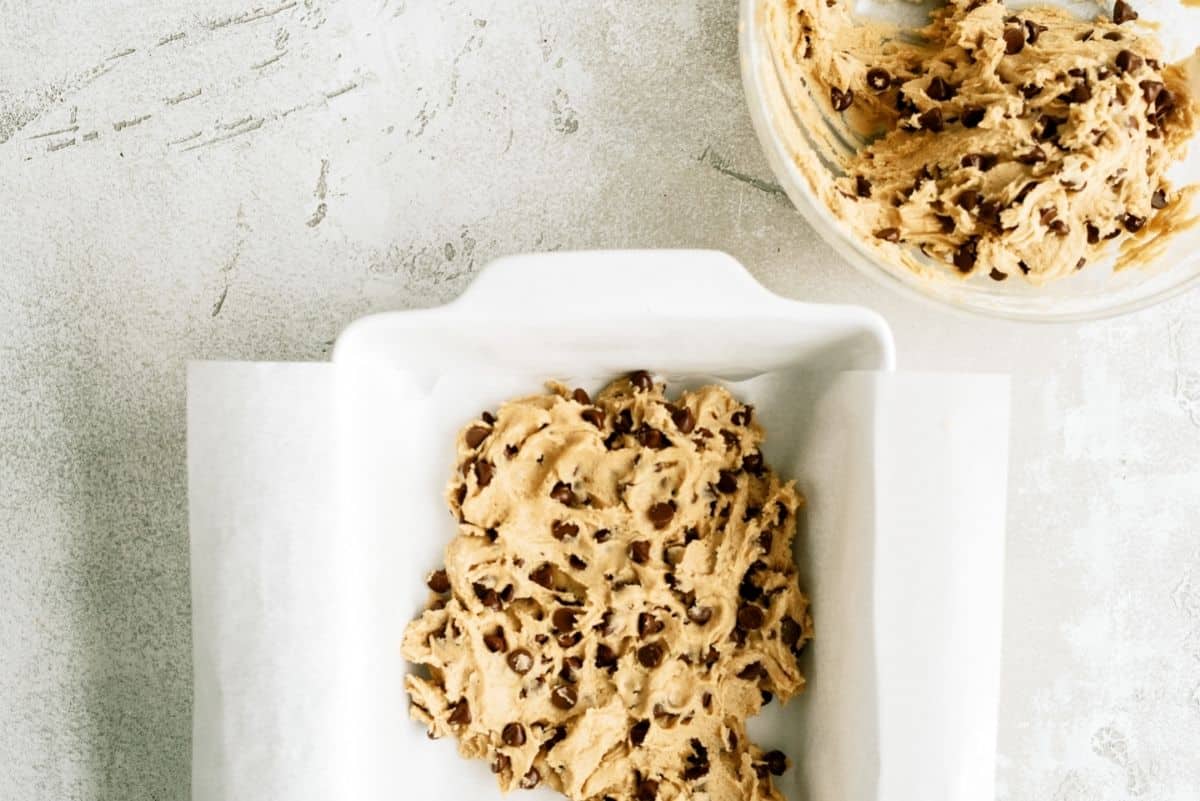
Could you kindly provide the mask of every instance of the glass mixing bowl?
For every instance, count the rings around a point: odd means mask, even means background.
[[[814,103],[806,90],[798,92],[786,84],[766,27],[771,21],[766,11],[786,0],[740,0],[739,37],[742,78],[753,123],[771,168],[792,202],[815,230],[855,267],[903,293],[978,314],[1027,321],[1076,321],[1109,317],[1153,305],[1200,284],[1200,225],[1175,234],[1151,261],[1114,271],[1115,254],[1073,275],[1038,287],[1019,280],[993,282],[982,269],[966,280],[942,271],[926,276],[886,262],[861,243],[850,228],[834,217],[814,192],[799,166],[797,148],[810,147],[813,139],[796,112],[799,103]],[[1144,0],[1135,6],[1143,18],[1162,23],[1158,32],[1171,62],[1187,57],[1200,39],[1200,9],[1186,9],[1175,0]],[[878,19],[881,14],[906,25],[922,25],[929,7],[891,2],[891,9],[862,0],[856,12]],[[1176,165],[1169,176],[1176,187],[1200,182],[1200,142],[1193,142],[1186,159]],[[1082,16],[1094,16],[1098,7],[1090,2],[1083,4],[1056,3]],[[1200,214],[1198,195],[1192,195],[1191,214]],[[838,169],[822,160],[824,170]]]

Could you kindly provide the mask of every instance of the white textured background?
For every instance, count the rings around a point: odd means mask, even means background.
[[[708,246],[733,252],[772,290],[797,298],[865,303],[886,315],[896,331],[902,367],[1012,371],[1016,392],[998,793],[1006,801],[1196,801],[1200,796],[1200,293],[1112,323],[1044,328],[959,319],[889,296],[841,262],[793,212],[765,169],[744,110],[736,59],[735,2],[290,0],[260,6],[233,0],[92,0],[70,3],[0,0],[0,799],[178,799],[189,795],[190,648],[184,454],[184,363],[189,358],[322,359],[341,326],[367,311],[433,305],[451,298],[494,256],[530,250],[631,246]]]

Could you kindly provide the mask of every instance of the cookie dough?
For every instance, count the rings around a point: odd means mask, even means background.
[[[766,22],[795,107],[801,110],[824,169],[806,170],[815,193],[866,242],[893,263],[966,275],[981,273],[999,282],[1014,277],[1040,285],[1096,263],[1108,248],[1130,238],[1181,226],[1192,196],[1171,185],[1167,170],[1183,153],[1196,127],[1195,100],[1182,65],[1162,64],[1161,47],[1125,0],[1117,0],[1111,19],[1080,20],[1054,8],[1010,9],[997,0],[952,0],[932,14],[929,26],[915,31],[862,22],[854,18],[849,0],[769,0]]]
[[[813,631],[806,598],[799,589],[791,547],[801,496],[767,467],[760,451],[764,435],[752,410],[715,385],[670,400],[645,371],[609,384],[596,398],[552,384],[552,393],[510,402],[468,425],[458,436],[456,470],[449,486],[448,502],[459,531],[446,550],[445,567],[429,576],[432,601],[407,629],[402,653],[422,668],[405,678],[413,717],[427,726],[431,737],[455,736],[463,756],[488,760],[503,790],[547,785],[578,801],[697,798],[724,801],[782,800],[770,779],[788,768],[783,752],[764,752],[747,735],[743,722],[767,703],[783,703],[805,687],[796,659]]]

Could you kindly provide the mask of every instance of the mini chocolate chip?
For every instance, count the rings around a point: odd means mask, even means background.
[[[573,537],[577,535],[579,530],[576,524],[564,521],[555,521],[551,527],[551,532],[555,539],[562,540],[567,537]]]
[[[711,607],[704,606],[698,607],[694,605],[688,608],[687,613],[688,619],[700,626],[706,625],[713,616],[713,611]]]
[[[663,656],[663,648],[661,644],[657,643],[649,643],[638,648],[637,653],[637,659],[642,666],[648,668],[655,668],[661,663]]]
[[[587,568],[587,563],[577,555],[571,554],[568,558],[568,562],[573,569],[577,570],[583,570]]]
[[[947,83],[940,77],[935,76],[930,82],[926,89],[926,93],[929,98],[938,101],[943,101],[953,97],[956,93],[956,88]]]
[[[853,91],[850,89],[843,91],[837,87],[831,87],[830,93],[832,105],[835,111],[841,112],[849,108],[853,102]]]
[[[917,120],[921,128],[935,132],[941,132],[944,128],[944,122],[942,113],[940,108],[934,107],[919,115]]]
[[[569,506],[574,504],[575,500],[575,495],[570,485],[560,481],[555,484],[550,494],[550,497],[560,503]]]
[[[900,232],[898,228],[892,227],[877,230],[874,234],[875,237],[884,241],[895,243],[899,242],[900,238]],[[723,490],[731,493],[734,490]],[[733,487],[736,489],[736,482]]]
[[[1137,233],[1144,225],[1147,218],[1137,216],[1131,213],[1126,213],[1122,219],[1125,229],[1131,233]]]
[[[493,528],[489,528],[485,530],[485,536],[491,544],[497,541],[499,534],[497,530]]]
[[[632,725],[630,729],[630,741],[634,747],[640,747],[644,742],[649,730],[651,723],[650,719],[643,719]]]
[[[498,627],[494,631],[484,635],[483,641],[489,652],[494,653],[503,652],[507,651],[507,646],[506,639],[503,628]]]
[[[450,588],[450,584],[447,573],[444,569],[439,569],[430,574],[426,582],[429,589],[436,593],[443,594],[449,592]]]
[[[505,446],[505,455],[510,459],[514,457],[518,454],[519,450],[518,446],[509,444]]]
[[[1167,204],[1165,189],[1159,188],[1152,194],[1151,203],[1152,208],[1158,210],[1165,208]]]
[[[496,418],[493,414],[488,411],[484,411],[481,415],[481,418],[484,423],[491,425],[496,422]]]
[[[593,536],[597,543],[602,543],[607,541],[611,537],[611,533],[609,529],[598,529]]]
[[[1119,25],[1138,19],[1138,13],[1133,9],[1131,5],[1124,0],[1116,0],[1112,16],[1113,22]]]
[[[668,525],[674,516],[677,507],[673,501],[657,502],[650,506],[647,512],[649,518],[656,529],[663,529]]]
[[[549,563],[543,563],[533,571],[529,575],[531,581],[545,588],[549,589],[553,587],[554,567]]]
[[[597,644],[595,662],[596,667],[603,669],[614,668],[617,664],[617,656],[611,647],[603,643]]]
[[[986,111],[983,107],[969,106],[962,109],[961,121],[964,127],[971,129],[976,128],[983,120],[986,115]]]
[[[659,785],[658,781],[651,779],[646,779],[638,783],[636,793],[636,797],[637,801],[655,801],[657,794]]]
[[[1039,94],[1043,91],[1043,87],[1032,84],[1024,84],[1020,86],[1020,92],[1025,99],[1031,99]]]
[[[961,273],[968,273],[972,271],[975,265],[977,258],[977,238],[973,237],[962,244],[956,251],[953,257],[953,264]]]
[[[501,737],[504,744],[511,747],[519,747],[525,744],[526,740],[526,735],[524,727],[520,723],[514,722],[506,725],[502,731]]]
[[[660,620],[650,613],[643,612],[638,615],[637,627],[639,635],[641,638],[661,632],[665,626]]]
[[[732,471],[726,470],[721,470],[719,474],[719,479],[716,486],[719,491],[726,494],[734,493],[737,489],[737,480],[735,475]]]
[[[579,612],[573,609],[564,608],[560,608],[555,610],[552,616],[552,623],[556,631],[561,632],[569,632],[574,630]]]
[[[448,718],[448,722],[453,725],[465,725],[471,723],[471,715],[468,703],[465,699],[459,701],[452,707],[451,713]]]
[[[540,774],[536,768],[531,767],[529,771],[521,778],[519,786],[523,789],[532,789],[538,786],[541,779]]]
[[[585,409],[581,413],[582,419],[598,428],[603,428],[605,418],[603,410],[595,407]]]
[[[744,604],[738,609],[737,616],[737,622],[738,626],[745,630],[757,630],[763,625],[764,619],[764,615],[761,608],[753,604]]]
[[[643,391],[650,391],[653,387],[653,380],[648,372],[644,370],[639,370],[632,373],[629,378],[635,389]]]
[[[482,426],[473,426],[466,431],[465,440],[468,447],[473,449],[478,447],[487,437],[491,432],[492,429]]]
[[[1104,34],[1103,39],[1111,41],[1120,41],[1124,38],[1121,33],[1116,31],[1111,31]]]
[[[681,433],[686,434],[690,433],[694,429],[695,421],[695,417],[692,411],[686,407],[675,410],[672,414],[672,420],[676,427]]]
[[[1049,29],[1045,26],[1029,20],[1025,20],[1024,24],[1026,31],[1026,40],[1028,44],[1032,45],[1036,44],[1040,34]]]
[[[638,564],[645,564],[649,559],[651,543],[647,540],[639,540],[631,543],[628,548],[628,555],[631,560]]]
[[[577,692],[573,686],[564,684],[556,687],[551,693],[551,701],[554,706],[561,710],[568,710],[574,707],[577,702]]]
[[[1018,54],[1024,49],[1025,43],[1025,33],[1021,28],[1009,26],[1004,29],[1003,36],[1006,46],[1005,50],[1006,54],[1011,55]]]
[[[491,462],[483,459],[476,461],[474,470],[479,488],[483,488],[489,485],[494,475],[494,468]]]
[[[774,750],[767,753],[764,758],[769,770],[773,775],[780,776],[787,770],[787,759],[784,753],[778,750]]]
[[[589,394],[583,388],[575,388],[572,394],[572,399],[576,402],[582,405],[587,406],[591,405],[591,400]]]
[[[993,267],[989,274],[989,276],[992,280],[1000,282],[1006,280],[1007,274]]]
[[[968,211],[972,210],[978,205],[980,198],[979,191],[972,189],[967,189],[959,193],[955,201],[956,205]]]
[[[760,662],[754,662],[745,666],[737,675],[737,678],[748,681],[755,681],[762,676],[764,671]]]
[[[869,198],[871,195],[872,185],[868,179],[861,175],[857,175],[855,179],[855,191],[857,196],[863,198]]]
[[[1100,240],[1099,228],[1090,222],[1086,224],[1087,243],[1092,244],[1097,244]]]
[[[887,89],[890,85],[891,81],[891,77],[887,70],[879,67],[873,67],[866,74],[866,82],[869,88],[877,92],[881,92]]]
[[[1023,260],[1018,262],[1018,266],[1022,273],[1027,275],[1030,271],[1030,268]]]
[[[1082,257],[1077,261],[1075,266],[1075,270],[1080,270],[1085,266],[1086,262],[1086,258]]]
[[[1130,73],[1135,72],[1143,66],[1144,62],[1141,56],[1127,49],[1122,49],[1117,55],[1115,59],[1115,67],[1122,73]]]

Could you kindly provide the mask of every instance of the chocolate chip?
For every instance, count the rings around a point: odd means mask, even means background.
[[[737,678],[748,681],[755,681],[762,676],[764,671],[760,662],[754,662],[745,666],[737,675]]]
[[[769,553],[773,544],[773,534],[769,531],[763,531],[759,534],[758,541],[759,545],[765,552]]]
[[[465,440],[468,447],[474,449],[478,447],[487,437],[491,432],[492,429],[482,426],[473,426],[466,431]]]
[[[1086,258],[1082,257],[1077,261],[1075,266],[1075,270],[1080,270],[1085,266],[1086,262]]]
[[[873,67],[866,74],[866,82],[869,88],[877,92],[881,92],[887,89],[890,85],[891,81],[891,77],[887,70],[879,67]]]
[[[872,186],[869,180],[859,174],[855,179],[855,191],[857,196],[863,198],[868,198],[871,196]]]
[[[631,543],[628,548],[628,555],[631,560],[638,564],[645,564],[649,559],[651,543],[646,540],[639,540]]]
[[[1148,105],[1153,104],[1165,87],[1163,83],[1157,81],[1147,80],[1139,82],[1139,86],[1142,90],[1144,100]]]
[[[614,668],[617,664],[617,656],[611,647],[603,643],[597,645],[596,651],[595,664],[597,668],[606,669]]]
[[[1120,41],[1124,38],[1121,33],[1116,31],[1112,31],[1104,34],[1103,39],[1111,41]]]
[[[579,530],[576,524],[564,521],[555,521],[551,527],[551,532],[555,539],[562,540],[568,537],[573,537],[577,535]]]
[[[782,751],[774,750],[765,754],[764,759],[770,772],[774,775],[779,776],[783,774],[787,768],[787,760],[786,756]]]
[[[453,725],[468,725],[471,721],[471,715],[468,703],[465,699],[459,701],[452,707],[451,712],[448,718],[448,722]]]
[[[989,276],[992,280],[1000,282],[1006,280],[1007,274],[993,267],[989,274]]]
[[[747,406],[734,412],[731,416],[732,423],[737,426],[745,426],[749,424],[752,413],[752,408]]]
[[[1047,161],[1047,157],[1044,151],[1039,147],[1035,146],[1032,150],[1017,155],[1016,160],[1022,164],[1033,165]]]
[[[1014,198],[1011,205],[1019,205],[1024,202],[1024,201],[1032,191],[1032,190],[1038,186],[1038,182],[1034,181],[1028,181],[1022,188]]]
[[[530,580],[543,587],[549,589],[553,587],[554,569],[550,563],[543,563],[530,573]]]
[[[552,749],[566,738],[567,734],[567,729],[563,726],[557,726],[549,739],[543,742],[543,748],[548,751]]]
[[[524,727],[520,723],[514,722],[506,725],[503,729],[501,735],[502,742],[506,745],[512,747],[519,747],[525,744],[526,740],[526,735]]]
[[[780,633],[781,639],[785,646],[791,648],[795,646],[801,636],[802,630],[799,624],[792,617],[788,616],[782,619],[780,625]]]
[[[1032,45],[1036,44],[1040,34],[1049,29],[1045,26],[1029,20],[1025,20],[1024,25],[1026,32],[1026,40],[1028,44]]]
[[[956,251],[953,257],[953,264],[961,273],[968,273],[972,271],[976,263],[977,257],[977,238],[973,237],[962,244]]]
[[[583,388],[574,388],[572,395],[572,399],[576,402],[582,405],[587,406],[591,405],[591,400],[589,394]]]
[[[649,518],[656,529],[663,529],[668,525],[674,516],[677,507],[673,501],[657,502],[650,506],[647,512]]]
[[[650,613],[643,612],[638,615],[637,627],[639,635],[641,638],[661,632],[665,626],[660,620]]]
[[[1038,126],[1037,139],[1044,141],[1053,139],[1057,136],[1059,126],[1067,120],[1060,118],[1047,115],[1042,115],[1038,120]]]
[[[1159,210],[1165,208],[1167,204],[1166,194],[1164,189],[1160,188],[1153,193],[1151,199],[1151,205],[1153,209]]]
[[[1123,0],[1116,0],[1112,16],[1113,22],[1119,25],[1138,19],[1138,13],[1133,9],[1131,5]]]
[[[956,205],[965,210],[969,211],[973,209],[978,205],[980,198],[979,192],[973,189],[967,189],[960,192],[955,201]]]
[[[541,778],[539,773],[536,768],[531,767],[529,771],[521,778],[519,785],[522,789],[532,789],[538,786]]]
[[[505,446],[505,455],[510,459],[516,456],[519,451],[518,446],[509,444]]]
[[[1092,92],[1089,86],[1085,83],[1080,82],[1074,85],[1070,91],[1064,96],[1067,103],[1084,103],[1091,99]]]
[[[929,98],[938,101],[943,101],[953,97],[956,93],[956,88],[947,83],[940,77],[935,76],[930,82],[926,89],[926,93]]]
[[[850,89],[843,91],[837,87],[831,87],[830,93],[832,105],[835,111],[841,112],[849,108],[853,102],[853,91]]]
[[[439,569],[430,574],[426,582],[429,589],[436,593],[443,594],[449,592],[450,588],[450,584],[447,573],[444,569]]]
[[[1087,242],[1090,244],[1097,244],[1100,240],[1099,228],[1090,222],[1085,225],[1086,230]]]
[[[480,583],[475,583],[471,586],[476,596],[485,607],[495,610],[500,608],[501,602],[498,593],[494,590]]]
[[[648,668],[655,668],[661,663],[663,656],[663,648],[661,644],[657,643],[649,643],[638,648],[637,653],[637,659],[642,666]]]
[[[641,781],[637,784],[636,795],[637,801],[655,801],[657,794],[659,785],[658,781],[651,779],[646,779]]]
[[[653,380],[648,372],[644,370],[639,370],[632,373],[628,378],[636,390],[645,391],[650,391],[653,387]]]
[[[972,153],[963,156],[960,162],[960,166],[964,168],[974,168],[982,171],[986,171],[994,167],[997,162],[997,158],[994,154]]]
[[[875,237],[881,240],[893,243],[899,242],[900,238],[900,233],[898,228],[892,227],[877,230],[874,234]],[[722,491],[732,492],[734,490],[731,489]],[[734,483],[734,489],[736,489],[736,483]]]
[[[454,493],[454,497],[457,505],[461,507],[462,503],[464,502],[467,491],[467,486],[464,484],[458,486]]]
[[[1117,55],[1115,59],[1115,67],[1122,73],[1130,73],[1135,72],[1143,66],[1144,62],[1141,56],[1127,49],[1122,49]]]
[[[690,433],[694,429],[695,421],[695,417],[693,413],[689,408],[683,407],[672,412],[672,420],[676,427],[681,433],[686,434]]]
[[[1044,87],[1032,84],[1024,84],[1020,86],[1020,92],[1025,99],[1031,99],[1041,93]]]
[[[698,607],[693,605],[688,608],[687,613],[688,619],[700,626],[706,625],[713,616],[713,611],[711,607],[704,606]]]
[[[494,631],[484,635],[483,641],[489,652],[494,653],[503,652],[507,651],[507,644],[503,628],[498,627]]]
[[[737,623],[740,628],[747,631],[760,629],[763,624],[764,620],[764,615],[761,608],[753,604],[744,604],[738,609],[737,616]]]
[[[952,216],[939,214],[934,214],[935,217],[943,233],[950,233],[956,230],[956,222]]]
[[[1124,214],[1122,222],[1127,231],[1134,233],[1139,232],[1146,222],[1146,218],[1137,216],[1131,213]]]
[[[564,711],[573,708],[577,702],[577,692],[573,686],[565,684],[556,687],[551,693],[551,702],[557,708]]]
[[[611,533],[609,529],[598,529],[593,536],[597,543],[602,543],[607,541],[611,537]]]
[[[560,608],[555,610],[552,616],[552,623],[556,631],[561,632],[569,632],[574,630],[579,612],[575,610],[566,608]]]
[[[964,127],[971,129],[976,128],[983,120],[986,114],[985,108],[974,106],[963,107],[961,117],[961,121]]]
[[[640,747],[643,743],[648,733],[651,723],[650,719],[643,719],[633,725],[630,730],[630,741],[634,747]]]
[[[629,409],[623,409],[617,416],[614,422],[614,428],[617,432],[624,433],[631,433],[633,429],[633,423],[632,414]]]
[[[572,553],[568,558],[568,562],[573,569],[578,570],[583,570],[587,568],[587,563],[578,556]]]
[[[585,409],[581,413],[582,419],[598,428],[603,428],[605,417],[603,410],[595,407]]]
[[[683,777],[685,781],[696,781],[702,778],[708,774],[710,769],[710,765],[706,762],[700,764],[688,765],[683,772]]]
[[[1087,42],[1091,40],[1095,32],[1094,29],[1089,29],[1078,36],[1077,39],[1082,42]]]
[[[1048,224],[1048,228],[1060,237],[1066,237],[1069,233],[1069,227],[1065,221],[1061,219],[1055,219]]]
[[[918,122],[921,128],[935,132],[941,132],[944,128],[943,116],[940,108],[934,107],[919,115]]]
[[[1006,46],[1005,50],[1006,54],[1011,55],[1018,54],[1024,49],[1025,43],[1025,33],[1021,28],[1009,26],[1004,29],[1003,36]]]
[[[573,505],[576,499],[573,491],[570,485],[560,481],[555,484],[550,494],[551,498],[562,504],[569,506]]]
[[[637,438],[639,443],[645,447],[656,450],[666,447],[669,443],[660,431],[644,426],[638,431]]]
[[[484,411],[481,415],[481,418],[483,422],[489,425],[493,425],[496,421],[496,417],[488,411]]]
[[[743,459],[742,464],[742,469],[752,475],[758,476],[762,475],[764,468],[764,461],[761,453],[757,452],[746,455]]]
[[[719,491],[726,494],[731,494],[737,490],[737,480],[735,475],[732,471],[726,470],[721,470],[719,474],[719,479],[716,486]]]
[[[494,468],[491,462],[483,459],[476,461],[474,470],[478,486],[483,488],[489,485],[494,475]]]

